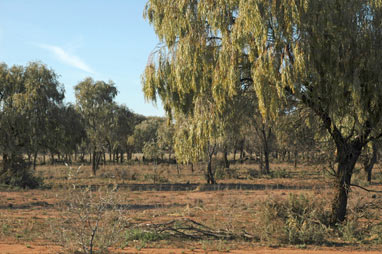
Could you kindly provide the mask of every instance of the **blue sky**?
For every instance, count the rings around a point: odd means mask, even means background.
[[[127,106],[135,112],[141,114],[163,116],[164,112],[161,105],[153,106],[151,102],[145,102],[142,90],[141,77],[149,55],[159,42],[152,28],[142,16],[146,0],[0,0],[0,62],[4,62],[10,66],[15,64],[24,65],[31,61],[41,61],[60,75],[60,82],[65,86],[67,102],[75,102],[73,87],[86,77],[91,77],[96,80],[114,80],[119,91],[116,101]]]

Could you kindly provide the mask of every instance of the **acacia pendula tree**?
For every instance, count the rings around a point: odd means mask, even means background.
[[[249,119],[242,117],[244,111],[248,117],[256,114],[254,89],[250,86],[248,76],[248,68],[245,68],[249,62],[244,59],[241,63],[243,68],[237,70],[237,74],[243,77],[235,81],[235,85],[241,88],[236,91],[226,92],[220,75],[224,75],[229,81],[233,76],[220,68],[221,54],[223,49],[222,37],[218,36],[198,13],[198,1],[185,2],[161,1],[151,1],[146,5],[145,15],[154,26],[157,34],[164,44],[156,50],[151,55],[143,77],[144,91],[147,98],[154,101],[159,95],[170,118],[174,118],[177,126],[175,143],[174,145],[177,161],[187,163],[202,160],[207,162],[207,181],[214,184],[213,174],[211,167],[211,160],[218,146],[224,146],[224,136],[228,136],[230,131],[240,122],[245,122]],[[182,16],[179,20],[177,16]]]
[[[146,6],[144,15],[154,27],[156,33],[165,46],[159,53],[157,61],[148,65],[144,74],[144,90],[147,97],[153,99],[158,95],[162,99],[166,110],[178,112],[187,108],[206,92],[210,92],[207,96],[217,109],[223,108],[234,96],[239,96],[247,89],[252,89],[256,92],[259,108],[264,116],[277,117],[280,106],[288,98],[293,98],[297,103],[297,107],[309,107],[319,118],[333,140],[337,148],[336,193],[333,201],[331,222],[334,224],[345,219],[348,196],[354,166],[364,146],[369,142],[381,136],[382,88],[381,84],[382,76],[380,69],[382,65],[382,0],[293,0],[289,1],[277,0],[192,0],[188,1],[150,0]]]

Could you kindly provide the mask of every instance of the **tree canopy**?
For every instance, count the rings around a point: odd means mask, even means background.
[[[144,15],[153,26],[163,46],[158,48],[150,59],[143,77],[144,91],[148,99],[155,100],[158,95],[162,100],[167,113],[172,115],[180,112],[193,115],[197,103],[212,105],[211,116],[231,110],[233,98],[255,101],[264,117],[278,118],[283,103],[289,100],[294,100],[296,107],[309,108],[317,115],[336,144],[338,157],[337,178],[337,193],[333,205],[332,224],[345,219],[347,199],[353,169],[362,149],[368,142],[381,136],[382,88],[381,84],[382,73],[379,69],[382,63],[382,0],[376,0],[294,0],[290,1],[274,0],[221,0],[217,1],[201,0],[187,1],[151,0],[147,3]],[[205,103],[204,98],[211,104]]]

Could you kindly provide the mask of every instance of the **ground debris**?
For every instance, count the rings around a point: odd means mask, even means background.
[[[253,240],[258,238],[248,233],[243,230],[241,233],[237,233],[222,229],[216,230],[203,224],[188,218],[182,218],[173,220],[163,223],[150,223],[140,224],[136,225],[137,228],[160,234],[166,234],[176,238],[186,238],[194,240],[210,239],[225,240]]]

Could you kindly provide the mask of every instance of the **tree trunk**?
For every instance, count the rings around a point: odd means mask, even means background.
[[[207,168],[207,172],[206,176],[207,180],[207,184],[216,184],[216,179],[215,181],[214,174],[212,168],[212,156],[210,156],[209,159]]]
[[[216,148],[216,143],[215,145],[210,148],[212,148],[211,151],[208,151],[208,160],[207,171],[206,176],[207,184],[216,184],[216,179],[215,181],[214,173],[212,167],[212,158]]]
[[[344,222],[346,215],[347,204],[353,170],[362,149],[362,145],[358,142],[353,142],[351,143],[343,143],[341,144],[337,143],[337,152],[338,166],[336,174],[335,185],[335,194],[334,199],[332,203],[332,212],[330,222],[333,226],[334,225],[339,222]]]
[[[96,176],[96,173],[98,169],[102,156],[102,154],[105,160],[105,153],[94,151],[93,150],[92,161],[92,171],[94,176]]]
[[[228,153],[227,148],[224,148],[224,157],[223,155],[224,159],[224,162],[225,168],[229,168],[230,166],[230,164],[228,158]]]
[[[268,147],[267,145],[266,148],[264,150],[264,164],[265,162],[264,169],[264,173],[266,174],[270,174],[269,156],[269,152]]]
[[[94,176],[96,176],[97,167],[96,166],[96,151],[93,151],[92,157],[91,162],[92,160],[92,171]]]
[[[55,164],[54,159],[54,155],[55,154],[51,153],[51,160],[50,164],[53,165]]]
[[[264,173],[264,166],[263,157],[263,153],[260,151],[258,156],[256,156],[260,159],[258,160],[259,164],[259,169],[261,173]]]
[[[377,147],[375,143],[376,142],[372,142],[372,153],[370,157],[369,155],[371,154],[367,154],[365,159],[363,161],[364,170],[367,174],[366,179],[370,184],[371,182],[372,170],[374,166],[374,165],[377,161]]]
[[[268,174],[270,173],[269,158],[270,149],[269,148],[269,144],[268,144],[271,134],[271,130],[272,129],[268,128],[268,135],[267,135],[264,123],[262,126],[261,133],[261,140],[263,144],[264,161],[265,165],[264,164],[263,172],[264,174]]]
[[[297,168],[298,160],[298,153],[297,148],[295,148],[294,155],[294,168],[296,169]]]
[[[37,153],[36,151],[33,155],[33,170],[37,169],[36,168],[37,157]]]

